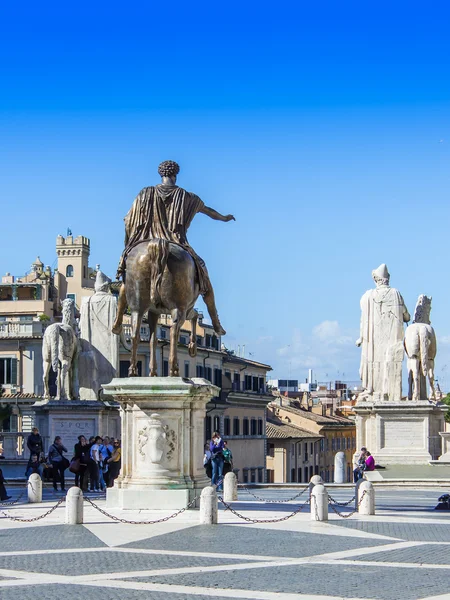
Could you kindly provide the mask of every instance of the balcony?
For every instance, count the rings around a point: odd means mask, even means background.
[[[43,331],[42,323],[39,321],[5,321],[0,323],[0,338],[21,338],[42,337]]]

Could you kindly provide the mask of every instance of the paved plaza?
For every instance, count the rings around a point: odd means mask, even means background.
[[[308,507],[294,517],[278,523],[248,523],[228,511],[220,510],[218,526],[198,525],[199,511],[188,511],[166,522],[152,525],[134,525],[115,522],[85,503],[85,524],[69,526],[64,524],[64,504],[44,519],[29,523],[12,521],[0,515],[0,600],[69,598],[90,600],[99,597],[124,600],[188,600],[216,599],[298,600],[308,598],[377,599],[381,600],[450,598],[450,513],[433,511],[437,498],[446,489],[377,489],[377,515],[372,517],[355,514],[345,519],[353,507],[336,507],[341,516],[330,510],[328,523],[311,522]],[[275,504],[256,499],[243,490],[239,492],[239,501],[232,505],[242,515],[256,519],[277,519],[292,512],[305,499],[306,493],[294,502]],[[58,497],[46,489],[43,504],[0,506],[0,510],[19,518],[31,518],[47,511]],[[139,512],[109,511],[118,516],[136,520],[151,520],[171,513]],[[259,497],[269,500],[284,500],[295,494],[295,490],[263,490],[256,492]],[[328,490],[335,500],[343,502],[351,498],[352,488]],[[104,510],[104,498],[94,502]],[[13,498],[18,496],[19,490],[13,490]]]

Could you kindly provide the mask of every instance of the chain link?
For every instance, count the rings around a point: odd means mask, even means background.
[[[16,499],[12,501],[0,502],[0,506],[11,506],[16,504],[19,503],[19,502],[26,492],[28,488],[24,488],[26,489],[22,490],[18,497]]]
[[[244,520],[250,523],[276,523],[285,521],[291,518],[301,512],[310,502],[309,498],[294,511],[286,516],[276,519],[255,519],[245,516],[233,509],[231,505],[227,503],[223,500],[223,497],[219,496],[218,498],[220,502],[224,505],[226,509],[239,518]]]
[[[328,494],[329,504],[332,504],[343,507],[347,506],[351,504],[355,501],[356,497],[356,495],[351,498],[348,502],[340,502],[336,500],[330,495],[329,496]]]
[[[60,506],[67,498],[63,497],[52,507],[48,511],[41,515],[36,517],[31,518],[27,518],[13,517],[0,509],[0,513],[4,515],[4,517],[9,519],[9,520],[21,522],[34,522],[44,518],[48,516]]]
[[[309,489],[309,486],[305,487],[307,488],[302,489],[302,491],[296,495],[288,499],[282,500],[271,500],[260,497],[251,492],[250,489],[241,484],[241,486],[237,486],[240,488],[238,489],[242,489],[247,492],[255,498],[255,499],[268,503],[280,504],[290,502],[300,497],[303,493]]]
[[[178,516],[190,508],[196,503],[200,496],[197,496],[183,508],[178,510],[174,513],[168,516],[158,519],[150,521],[141,521],[129,520],[118,517],[109,513],[101,508],[96,504],[88,497],[84,497],[84,500],[90,504],[94,508],[104,515],[113,520],[117,522],[128,524],[137,525],[148,525],[162,523],[167,521]]]
[[[329,505],[335,514],[344,519],[347,519],[357,513],[361,504],[363,499],[367,492],[368,491],[364,490],[357,504],[356,508],[352,512],[344,514],[337,510],[330,501],[331,497],[329,496],[328,495],[329,501]]]

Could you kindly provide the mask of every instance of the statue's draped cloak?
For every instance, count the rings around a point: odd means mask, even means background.
[[[207,291],[209,279],[204,261],[198,256],[188,243],[187,236],[187,231],[194,217],[204,206],[203,201],[197,196],[177,186],[165,185],[161,184],[156,186],[146,187],[139,193],[125,219],[125,248],[119,268],[119,273],[123,268],[130,250],[137,244],[146,240],[158,238],[180,245],[191,255],[195,262],[198,271],[200,290],[203,295]]]
[[[362,340],[362,350],[360,368],[360,375],[363,387],[370,392],[386,394],[391,398],[401,395],[401,364],[403,356],[404,322],[407,311],[402,296],[396,289],[385,286],[380,286],[375,289],[367,291],[361,299],[361,327],[360,336]],[[394,374],[394,363],[400,363],[400,369],[395,369],[400,375]]]

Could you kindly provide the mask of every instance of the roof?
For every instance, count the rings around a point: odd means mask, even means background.
[[[324,426],[353,426],[355,425],[354,421],[345,417],[335,416],[325,416],[317,414],[302,408],[296,408],[289,405],[283,406],[285,405],[280,406],[276,404],[272,404],[273,406],[278,407],[282,410],[294,414],[298,415]]]
[[[268,420],[266,423],[266,435],[268,439],[285,439],[300,438],[315,439],[323,437],[323,436],[310,432],[294,425],[287,425]]]
[[[253,366],[263,368],[267,370],[272,370],[272,367],[269,365],[255,361],[250,360],[242,357],[239,357],[229,353],[229,351],[225,351],[225,355],[223,359],[224,363],[233,363],[237,364]]]
[[[42,396],[31,393],[15,392],[17,393],[3,393],[0,397],[0,401],[15,399],[42,399]]]

